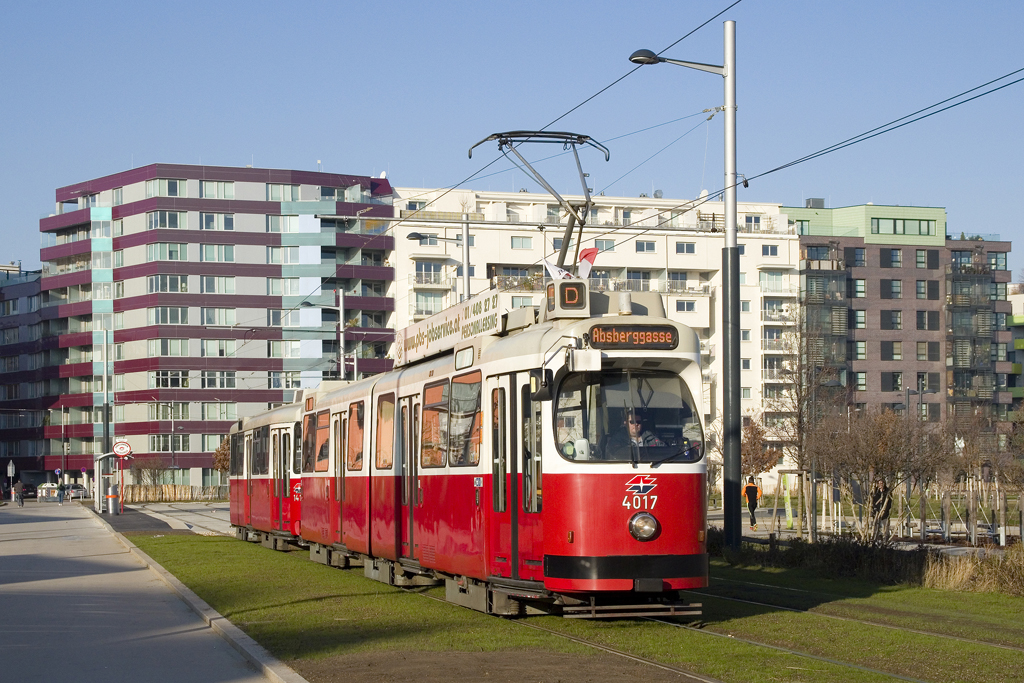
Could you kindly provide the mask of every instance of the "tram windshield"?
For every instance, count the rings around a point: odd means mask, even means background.
[[[567,460],[580,461],[650,463],[653,467],[666,462],[696,462],[703,456],[703,435],[698,417],[694,412],[692,394],[678,375],[660,371],[621,370],[601,373],[582,373],[571,375],[560,385],[556,406],[555,423],[556,440],[560,454]]]

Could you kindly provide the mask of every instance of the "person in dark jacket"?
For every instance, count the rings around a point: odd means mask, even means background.
[[[23,483],[19,479],[14,486],[15,499],[19,507],[23,507],[24,503],[24,487]]]
[[[743,490],[743,495],[746,500],[750,518],[750,530],[753,531],[757,529],[757,525],[756,521],[755,512],[762,494],[761,488],[755,482],[754,477],[751,476]]]

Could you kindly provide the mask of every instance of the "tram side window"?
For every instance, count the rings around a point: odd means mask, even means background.
[[[282,473],[278,471],[280,464],[280,433],[276,431],[271,434],[270,440],[272,456],[271,463],[273,470],[273,475],[278,478]]]
[[[453,379],[451,387],[451,401],[449,438],[450,444],[450,466],[475,466],[479,464],[480,454],[482,413],[481,408],[481,371],[476,371]]]
[[[291,454],[291,436],[286,432],[282,432],[280,436],[281,442],[281,452],[283,457],[279,459],[275,456],[275,462],[279,463],[278,466],[282,468],[282,472],[279,473],[281,478],[285,480],[283,494],[286,498],[290,497],[291,489],[287,482],[288,478],[288,473],[289,461]]]
[[[508,469],[506,447],[505,406],[505,389],[493,389],[491,398],[492,408],[492,475],[493,507],[495,512],[502,512],[506,511],[507,491],[507,473]]]
[[[304,416],[303,436],[302,447],[302,473],[309,473],[314,471],[314,462],[316,450],[316,415],[311,413]]]
[[[343,436],[344,430],[343,421],[340,413],[335,415],[333,419],[334,425],[335,485],[335,500],[342,500],[343,492],[342,480],[343,476],[344,448]]]
[[[269,436],[269,427],[263,427],[254,430],[252,457],[252,473],[255,475],[265,475],[269,473],[268,458]]]
[[[235,433],[230,435],[230,452],[229,475],[236,476],[243,474],[242,469],[242,440],[239,434]]]
[[[329,411],[321,411],[317,416],[316,447],[316,459],[314,468],[316,472],[327,472],[329,464],[330,415]]]
[[[421,466],[425,468],[445,467],[447,456],[449,419],[448,421],[448,403],[449,387],[447,379],[441,382],[425,387],[422,412],[421,453]]]
[[[363,461],[363,421],[364,413],[362,401],[350,405],[348,422],[349,428],[348,435],[347,458],[347,469],[351,471],[354,470],[361,470]]]
[[[394,430],[395,402],[394,393],[378,397],[376,430],[375,467],[379,469],[391,469],[393,465],[394,447]]]
[[[541,430],[542,402],[530,400],[530,385],[524,385],[522,392],[523,481],[523,488],[524,496],[523,505],[526,512],[541,512],[542,471],[541,466]]]
[[[301,422],[295,422],[293,426],[294,436],[294,450],[292,454],[292,472],[297,475],[301,474],[302,456],[302,446],[303,442],[302,435],[303,434]]]

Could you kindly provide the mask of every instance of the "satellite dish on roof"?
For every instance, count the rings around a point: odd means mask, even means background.
[[[379,178],[382,179],[386,179],[386,171],[382,171],[380,174]]]
[[[698,199],[703,199],[707,197],[709,193],[706,189],[702,189],[699,195]]]

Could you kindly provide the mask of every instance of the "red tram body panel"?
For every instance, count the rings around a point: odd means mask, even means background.
[[[635,293],[641,308],[620,316],[606,294],[587,293],[585,281],[565,280],[550,284],[546,309],[497,312],[498,295],[490,291],[400,333],[395,371],[356,382],[331,382],[297,392],[296,402],[238,422],[231,435],[231,520],[240,536],[279,548],[284,542],[309,546],[312,559],[337,566],[363,566],[366,576],[400,586],[445,582],[447,599],[483,611],[512,615],[537,610],[576,616],[609,616],[639,613],[695,614],[679,604],[679,591],[707,585],[706,492],[699,342],[691,329],[665,318],[659,294]]]

